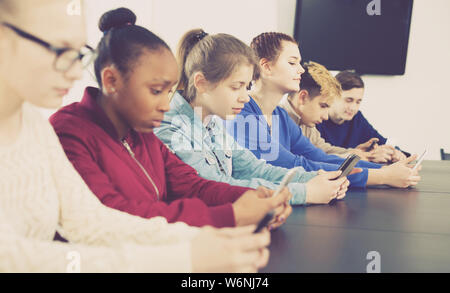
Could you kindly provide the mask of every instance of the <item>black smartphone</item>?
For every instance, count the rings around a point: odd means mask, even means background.
[[[255,229],[253,233],[259,233],[262,229],[268,225],[273,218],[274,216],[274,212],[268,212],[264,217],[258,224],[256,229]]]
[[[355,166],[360,160],[361,158],[358,156],[354,154],[350,155],[346,158],[346,159],[341,165],[338,170],[342,171],[342,172],[337,178],[333,179],[336,180],[340,178],[348,176],[348,174],[352,171]]]
[[[354,154],[350,155],[346,158],[346,159],[341,165],[338,170],[340,170],[343,172],[336,178],[332,180],[336,180],[340,178],[348,176],[348,175],[353,169],[360,159],[360,157]],[[337,198],[335,198],[331,200],[329,204],[332,205],[337,202]]]
[[[377,141],[373,141],[367,150],[367,152],[372,151],[374,149],[375,145],[376,143],[377,145]]]

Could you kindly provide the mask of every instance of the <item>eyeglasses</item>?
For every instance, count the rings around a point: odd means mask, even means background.
[[[56,71],[64,73],[70,70],[77,61],[81,61],[83,68],[85,68],[90,65],[93,59],[94,59],[95,51],[92,47],[86,45],[79,50],[67,47],[56,47],[43,40],[24,31],[8,23],[4,22],[1,24],[11,29],[18,35],[26,39],[36,43],[42,46],[56,55],[53,66]]]

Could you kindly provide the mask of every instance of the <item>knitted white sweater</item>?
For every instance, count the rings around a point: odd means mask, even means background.
[[[61,272],[82,270],[80,272],[189,272],[191,268],[190,241],[198,232],[197,228],[190,227],[183,223],[169,224],[163,217],[156,217],[149,220],[129,215],[102,205],[89,189],[67,159],[56,135],[48,122],[31,105],[23,104],[22,129],[17,142],[7,147],[0,147],[0,272]],[[62,236],[69,240],[70,244],[52,241],[57,229]]]

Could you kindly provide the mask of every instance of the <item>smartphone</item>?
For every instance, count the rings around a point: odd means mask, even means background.
[[[373,141],[367,150],[367,152],[372,151],[374,148],[377,142],[378,141]]]
[[[274,216],[274,212],[272,211],[268,213],[267,213],[262,220],[258,223],[257,227],[254,231],[253,233],[258,233],[265,227],[270,223]]]
[[[292,181],[293,177],[300,168],[301,167],[297,167],[291,169],[286,173],[277,189],[273,195],[271,196],[273,197],[277,196],[283,189],[285,187]]]
[[[335,180],[340,179],[340,178],[348,176],[355,166],[360,160],[361,158],[358,156],[354,154],[350,155],[346,158],[346,159],[341,165],[338,170],[342,171],[342,173],[336,178],[332,180]]]
[[[282,180],[280,184],[272,196],[273,197],[277,196],[292,180],[295,174],[300,168],[301,167],[297,167],[289,170],[285,175]],[[274,212],[272,211],[268,213],[267,213],[263,219],[259,222],[257,227],[254,232],[254,233],[258,233],[259,232],[270,223],[274,216]]]
[[[427,149],[424,150],[424,151],[417,161],[417,162],[413,168],[412,170],[415,171],[417,168],[422,162],[426,153],[427,153]]]

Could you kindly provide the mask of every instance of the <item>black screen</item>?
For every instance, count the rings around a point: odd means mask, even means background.
[[[303,60],[307,61],[311,60],[322,64],[330,70],[340,70],[353,69],[362,74],[375,74],[398,75],[404,74],[406,61],[413,0],[298,0],[297,5],[295,31],[295,38],[299,43]],[[370,8],[370,13],[375,15],[370,16],[367,11],[368,4]],[[380,6],[373,6],[377,1]]]

